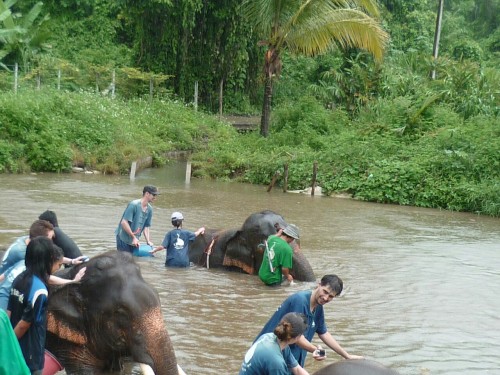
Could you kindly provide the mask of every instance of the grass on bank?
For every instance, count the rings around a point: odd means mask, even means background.
[[[230,125],[219,122],[216,117],[197,112],[181,103],[157,100],[113,100],[85,92],[73,93],[45,90],[17,93],[0,93],[0,172],[20,173],[32,171],[67,172],[74,164],[108,173],[128,173],[132,161],[152,154],[156,166],[165,162],[162,155],[171,150],[192,150],[193,174],[198,177],[233,180],[268,185],[277,169],[282,171],[285,164],[289,165],[288,189],[292,190],[310,187],[314,161],[318,163],[317,182],[326,194],[344,192],[360,200],[438,208],[500,216],[500,129],[497,117],[480,115],[464,120],[444,103],[429,106],[416,117],[405,98],[382,99],[362,110],[353,121],[343,109],[326,110],[313,99],[305,97],[291,104],[285,103],[274,109],[270,138],[261,138],[258,133],[238,134]]]

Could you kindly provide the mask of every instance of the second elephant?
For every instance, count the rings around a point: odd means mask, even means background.
[[[190,247],[189,251],[190,261],[198,265],[217,268],[221,267],[250,274],[257,274],[261,264],[263,256],[262,252],[257,251],[258,245],[263,243],[268,236],[276,233],[279,228],[284,228],[287,224],[282,216],[272,211],[266,210],[251,215],[247,218],[240,229],[219,230],[207,229],[204,234],[197,237]],[[312,282],[316,280],[312,267],[299,248],[295,245],[293,259],[293,266],[291,273],[295,280]]]

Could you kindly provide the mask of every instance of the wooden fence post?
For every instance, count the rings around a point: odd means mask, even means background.
[[[311,196],[314,196],[316,184],[317,172],[317,161],[315,161],[313,165],[313,172],[311,188]]]
[[[274,186],[280,174],[279,170],[277,170],[274,175],[270,184],[267,189],[267,192],[270,192]]]
[[[14,85],[13,90],[14,88],[14,93],[17,94],[18,82],[18,63],[15,63],[14,72]]]
[[[194,108],[196,112],[198,108],[198,81],[195,81],[194,94]]]
[[[283,192],[287,192],[288,177],[288,173],[289,169],[288,163],[287,162],[284,166],[284,177],[283,188]]]

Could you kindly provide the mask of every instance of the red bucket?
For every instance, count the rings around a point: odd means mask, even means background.
[[[45,350],[45,361],[44,368],[42,374],[43,375],[53,375],[57,373],[59,371],[63,370],[64,368],[57,360],[54,355],[47,350]]]

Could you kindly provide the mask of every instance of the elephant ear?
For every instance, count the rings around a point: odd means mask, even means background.
[[[238,230],[230,237],[228,239],[226,243],[226,252],[223,261],[223,265],[227,267],[236,267],[249,274],[253,274],[256,273],[254,257],[254,251],[247,241],[247,238],[242,230]]]

